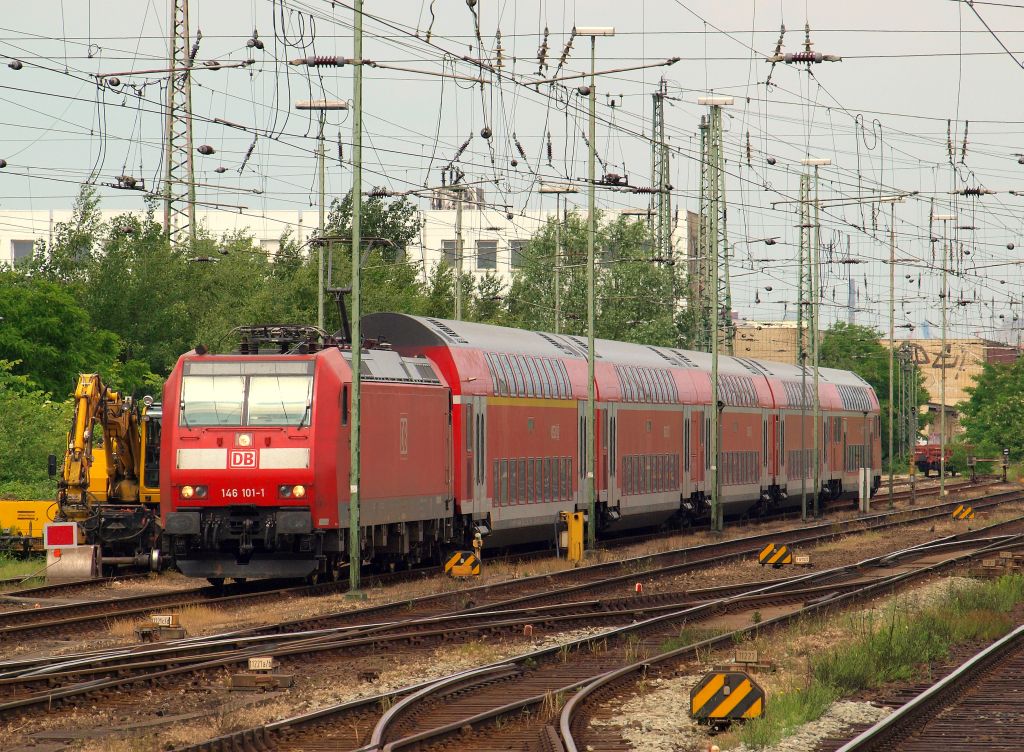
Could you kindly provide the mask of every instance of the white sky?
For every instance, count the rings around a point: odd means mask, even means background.
[[[485,74],[485,86],[429,75],[365,68],[365,185],[403,190],[439,183],[441,168],[471,133],[475,135],[459,162],[469,181],[485,181],[488,199],[515,211],[554,207],[536,193],[537,179],[580,178],[586,175],[585,102],[573,90],[525,85],[538,71],[537,52],[545,26],[550,30],[547,74],[552,76],[572,25],[613,25],[618,35],[598,40],[598,70],[683,58],[676,65],[600,77],[597,148],[609,171],[628,175],[633,185],[650,185],[650,95],[664,74],[673,100],[667,112],[676,207],[696,209],[698,96],[710,90],[738,97],[727,119],[729,235],[737,245],[732,269],[734,306],[745,318],[775,319],[794,311],[798,228],[792,205],[771,205],[796,197],[801,156],[831,157],[833,165],[822,169],[822,199],[918,190],[896,209],[897,259],[897,323],[939,324],[939,276],[928,220],[931,211],[957,213],[956,275],[951,280],[951,310],[952,332],[993,336],[1022,309],[1019,251],[1024,235],[1016,189],[1024,191],[1024,168],[1013,153],[1024,150],[1023,68],[1002,49],[971,8],[955,0],[905,0],[901,2],[730,2],[659,0],[629,3],[478,0],[484,55],[495,63],[495,32],[500,28],[508,81]],[[167,0],[38,0],[10,14],[0,28],[0,57],[24,61],[21,71],[0,66],[0,155],[9,165],[0,174],[0,222],[4,209],[67,208],[84,179],[103,185],[125,172],[160,186],[164,75],[123,76],[120,90],[97,89],[91,74],[163,67],[167,53]],[[247,68],[193,74],[194,144],[210,144],[217,154],[195,157],[201,200],[261,209],[306,208],[315,200],[315,131],[307,115],[291,110],[296,98],[351,98],[351,67],[314,71],[286,66],[284,60],[312,53],[351,56],[351,8],[345,3],[192,0],[192,31],[203,30],[198,60],[257,60]],[[447,71],[473,77],[479,70],[455,58],[479,55],[472,15],[464,0],[367,1],[365,59],[438,73],[447,54]],[[823,323],[845,317],[849,274],[857,286],[859,322],[888,327],[888,207],[844,205],[823,211],[822,239],[835,249],[825,253]],[[781,21],[787,25],[784,50],[801,50],[806,19],[816,50],[844,56],[844,62],[804,68],[776,65],[770,91],[765,85]],[[974,3],[974,9],[1024,62],[1024,5]],[[337,160],[339,138],[350,160],[349,119],[332,112],[327,129],[330,192],[346,191],[351,171]],[[649,197],[601,190],[600,207],[645,207]],[[101,187],[105,207],[140,208],[143,195]],[[588,40],[577,39],[562,74],[588,69]],[[254,135],[212,122],[216,117],[244,125],[261,134],[241,175],[238,171]],[[1000,191],[980,199],[949,197],[948,190],[968,186]],[[951,119],[957,166],[949,166],[946,119]],[[263,52],[244,46],[254,27],[259,30]],[[775,246],[741,241],[779,235]],[[964,128],[969,132],[966,160],[959,165]],[[494,132],[490,145],[477,134],[485,124]],[[548,132],[553,152],[550,166],[545,152]],[[514,137],[528,153],[518,156]],[[128,85],[143,86],[141,98]]]

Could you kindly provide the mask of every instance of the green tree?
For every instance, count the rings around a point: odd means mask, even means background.
[[[967,401],[960,404],[961,421],[966,431],[966,441],[973,446],[973,454],[982,457],[1000,457],[1004,448],[1010,449],[1010,458],[1017,462],[1024,457],[1024,431],[1020,430],[1024,422],[1024,360],[1019,359],[1012,364],[985,364],[974,386],[966,389],[970,396]]]
[[[0,499],[51,498],[55,493],[55,483],[48,477],[46,457],[51,453],[61,453],[70,424],[73,408],[71,401],[55,402],[37,388],[29,377],[15,374],[16,363],[0,359],[0,441],[5,449],[0,455]]]
[[[71,218],[68,222],[56,223],[51,243],[38,245],[32,262],[23,266],[27,273],[67,285],[84,282],[88,280],[98,253],[98,246],[102,233],[102,220],[97,192],[93,186],[83,186],[75,202]]]
[[[78,372],[107,372],[117,358],[121,346],[115,333],[95,327],[71,289],[43,278],[30,277],[11,271],[0,273],[0,357],[13,363],[12,372],[27,377],[37,389],[59,396],[70,394]]]
[[[122,215],[96,227],[98,251],[90,265],[88,277],[80,283],[84,291],[83,304],[95,326],[117,333],[121,341],[120,362],[126,364],[136,360],[152,373],[166,375],[180,353],[194,346],[198,319],[206,305],[198,306],[198,301],[207,301],[207,295],[197,295],[196,272],[187,262],[189,251],[174,249],[153,216],[152,208],[147,216]],[[127,372],[137,372],[140,366],[132,365]],[[126,384],[116,384],[120,389],[129,390]]]
[[[651,242],[646,224],[621,216],[611,222],[599,225],[596,245],[598,256],[595,274],[596,312],[595,330],[599,337],[643,343],[674,346],[681,342],[674,303],[681,289],[676,268],[652,257]],[[520,269],[515,272],[507,298],[508,317],[514,325],[530,329],[554,331],[555,289],[553,269],[556,252],[556,229],[560,230],[561,258],[558,290],[562,332],[584,336],[587,329],[587,226],[585,217],[571,212],[558,229],[553,218],[533,237],[523,250]]]
[[[874,390],[879,401],[881,414],[881,437],[883,460],[888,462],[888,430],[889,350],[880,342],[880,332],[870,327],[836,321],[823,335],[819,347],[819,362],[821,366],[852,371],[865,380]],[[924,384],[923,374],[916,367],[912,372],[918,383],[918,408],[928,403],[929,396]],[[903,462],[908,458],[897,458],[897,462]]]

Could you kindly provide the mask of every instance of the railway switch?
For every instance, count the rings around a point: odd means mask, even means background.
[[[785,544],[778,544],[770,543],[761,550],[758,557],[759,563],[763,566],[770,565],[774,568],[780,568],[785,565],[793,564],[793,555],[789,546]]]
[[[714,671],[705,675],[690,692],[690,713],[692,718],[699,722],[719,726],[727,725],[733,721],[760,717],[764,715],[766,700],[764,691],[747,673],[740,671]]]

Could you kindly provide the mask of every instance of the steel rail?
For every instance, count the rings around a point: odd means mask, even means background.
[[[368,709],[379,703],[390,703],[395,699],[430,686],[434,682],[426,682],[415,686],[317,711],[212,740],[178,750],[203,750],[252,749],[263,748],[256,746],[239,746],[243,740],[253,740],[254,744],[270,744],[275,735],[318,722],[339,713]],[[725,604],[729,599],[721,600],[610,630],[561,645],[519,656],[513,660],[521,664],[547,659],[566,649],[579,649],[595,645],[614,637],[639,632],[681,619],[688,620],[702,611],[709,613]],[[886,588],[892,589],[902,583],[971,556],[976,556],[988,551],[991,546],[984,546],[978,550],[947,558],[942,561],[911,572],[891,576],[852,593],[821,598],[795,614],[806,613],[845,602],[855,597],[867,597]],[[414,734],[416,742],[463,728],[467,724],[477,723],[543,701],[551,693],[545,693],[484,712],[441,728]],[[838,570],[857,570],[880,558],[874,557],[858,563],[801,576],[798,581],[833,576]],[[734,636],[730,634],[679,649],[660,658],[671,657],[705,646],[727,642]],[[787,617],[783,616],[763,622],[749,629],[763,629],[785,621]],[[558,690],[562,692],[585,686],[594,676]],[[759,592],[769,592],[782,583],[773,583],[763,587]],[[1007,547],[1006,538],[1001,538],[991,548]],[[403,744],[390,741],[387,749],[399,749]],[[648,665],[651,660],[636,665]]]
[[[556,598],[563,604],[567,593],[607,588],[623,582],[630,582],[638,575],[633,571],[623,575],[561,588],[554,592],[546,591],[488,604],[467,607],[441,617],[382,622],[377,624],[360,624],[314,630],[310,629],[289,633],[270,628],[244,630],[202,638],[188,638],[153,649],[174,656],[179,665],[190,650],[202,652],[233,642],[240,645],[249,640],[251,644],[276,638],[287,640],[320,638],[328,642],[341,634],[354,634],[358,631],[369,634],[393,629],[397,626],[421,623],[433,623],[437,619],[455,619],[483,611],[494,612],[515,607],[521,611],[526,603]],[[35,674],[54,676],[52,669],[68,666],[79,656],[63,655],[55,662],[51,659],[0,665],[11,670],[0,675],[0,680]],[[758,550],[759,546],[722,555],[688,560],[681,563],[643,572],[644,577],[668,575],[734,559],[747,557]],[[890,513],[867,519],[877,522],[871,529],[911,523],[943,514],[931,510],[948,506],[953,502],[918,508],[927,514],[889,520]],[[110,663],[123,659],[128,661],[137,660],[142,657],[137,649],[112,654],[108,650],[95,659],[99,665],[111,668]],[[789,541],[799,543],[819,542],[842,534],[861,532],[865,528],[858,526],[848,531],[836,531],[833,525],[826,525],[828,532],[823,535],[811,536]],[[358,612],[341,612],[341,616],[349,618],[356,616],[364,617],[367,613],[394,610],[396,604],[387,604]],[[703,545],[689,550],[704,550],[747,542],[750,538]],[[524,581],[520,580],[475,588],[465,592],[521,585]],[[82,662],[75,663],[79,670],[67,672],[79,675],[88,672],[88,654]],[[449,597],[443,596],[424,596],[407,603],[428,602]],[[593,567],[567,571],[571,575],[590,569],[598,569],[609,565],[599,565]],[[1005,494],[1000,494],[983,504],[998,504]],[[327,617],[314,617],[297,623],[321,622]],[[541,575],[536,578],[550,584],[551,575]],[[666,556],[679,553],[675,551],[652,556]],[[269,629],[278,634],[264,634]],[[201,654],[195,660],[209,657]],[[820,529],[823,525],[816,525],[811,529]],[[757,535],[752,540],[759,540],[762,536]]]
[[[1024,648],[1024,626],[1023,624],[976,654],[951,673],[839,748],[835,752],[867,752],[906,736],[927,723],[939,709],[950,704],[950,700],[967,686],[978,681],[981,677],[1009,655]]]
[[[975,551],[953,555],[941,561],[910,572],[896,574],[884,581],[869,584],[862,590],[813,603],[797,612],[769,619],[751,627],[745,628],[689,646],[685,646],[640,662],[625,666],[596,678],[582,689],[565,704],[559,719],[559,735],[563,746],[561,752],[579,752],[580,747],[573,735],[572,726],[584,702],[596,693],[612,684],[623,682],[633,675],[640,674],[653,665],[669,661],[707,647],[713,647],[742,636],[789,622],[798,616],[843,603],[855,602],[882,589],[891,589],[901,584],[956,564],[966,559],[976,558],[990,552],[1015,546],[1024,546],[1024,535],[1018,535],[1012,544],[1005,541],[994,542]],[[930,553],[930,548],[922,546],[912,549],[920,555]],[[936,544],[935,549],[945,549],[948,544],[944,542]],[[1023,627],[1016,631],[1024,631]]]

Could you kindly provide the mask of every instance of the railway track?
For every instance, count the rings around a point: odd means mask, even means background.
[[[1024,674],[1024,626],[1020,626],[972,657],[951,673],[837,750],[837,752],[930,752],[945,748],[965,752],[1016,752],[1021,749],[1021,733],[1024,726],[1021,679]]]
[[[415,598],[353,611],[336,612],[233,631],[224,637],[241,638],[343,628],[366,623],[369,618],[384,621],[397,618],[434,617],[456,612],[535,607],[548,603],[597,595],[632,585],[638,578],[651,579],[690,571],[756,555],[765,543],[783,538],[792,545],[810,545],[843,535],[943,517],[955,502],[947,502],[893,513],[888,512],[838,523],[818,523],[795,531],[771,532],[612,562]],[[42,630],[64,629],[88,623],[150,613],[154,607],[167,608],[209,601],[219,606],[277,600],[287,596],[316,594],[343,587],[333,583],[321,585],[285,588],[222,597],[208,588],[184,596],[168,594],[48,609],[29,609],[0,615],[0,636],[12,637]],[[978,510],[1024,498],[1024,492],[1006,491],[974,502]]]
[[[697,650],[728,643],[739,635],[784,624],[809,613],[842,606],[889,591],[968,558],[1010,546],[1024,545],[1024,536],[1018,534],[972,542],[960,541],[961,550],[951,552],[947,540],[941,549],[923,545],[905,553],[906,560],[883,572],[883,557],[774,583],[759,583],[748,589],[654,616],[595,635],[398,691],[347,703],[184,748],[178,752],[219,752],[223,750],[361,750],[433,749],[458,736],[458,746],[479,749],[603,749],[598,739],[575,748],[572,733],[564,747],[560,739],[558,709],[572,692],[583,699],[681,659],[691,658]],[[667,650],[683,625],[724,623],[723,619],[744,621],[750,625],[738,630],[722,629],[717,637]],[[754,609],[770,615],[758,625],[743,617]],[[571,730],[573,718],[567,703],[562,718]],[[880,569],[872,574],[863,574],[868,567]]]
[[[224,590],[208,586],[155,594],[84,600],[78,603],[26,608],[0,612],[0,643],[21,639],[31,634],[55,635],[103,626],[114,620],[146,616],[156,608],[168,610],[207,604],[219,608],[274,602],[282,598],[315,596],[344,591],[347,584],[331,582],[310,585],[279,587],[268,581],[256,581],[242,585],[229,585]],[[89,581],[46,586],[5,593],[2,597],[31,599],[69,594],[87,585]],[[324,616],[286,622],[266,628],[257,628],[254,633],[269,633],[310,629],[337,624],[338,615],[329,614]],[[536,581],[526,577],[517,584],[501,584],[463,591],[475,599],[488,597],[488,593],[498,593],[500,599],[509,587],[527,591]],[[619,562],[604,567],[589,567],[545,576],[551,581],[574,582],[591,575],[618,567]],[[422,572],[413,571],[374,576],[368,584],[392,582],[422,576]],[[777,531],[772,533],[748,537],[716,545],[742,545],[743,540],[752,545],[788,534]],[[437,614],[458,607],[459,594],[436,601]],[[938,505],[921,505],[894,513],[917,514],[926,510],[943,509],[955,502],[944,502]],[[887,512],[839,524],[848,529],[886,517]],[[618,546],[649,540],[656,536],[614,540],[609,544]],[[1018,492],[1008,491],[990,497],[992,501],[1009,500]],[[371,611],[380,615],[407,607],[406,602],[392,607]],[[965,483],[961,485],[981,489],[986,485]],[[703,547],[683,550],[702,552]],[[427,602],[419,601],[417,608],[425,607]],[[818,528],[837,523],[819,523]],[[635,559],[638,569],[645,564]],[[980,499],[978,505],[989,503]]]
[[[282,598],[320,595],[344,591],[346,584],[329,582],[310,585],[275,587],[273,582],[257,581],[240,585],[230,585],[225,589],[201,587],[164,592],[105,598],[84,599],[80,602],[38,606],[38,600],[29,608],[0,612],[0,643],[23,638],[32,634],[57,634],[103,626],[115,620],[146,616],[156,609],[173,610],[208,604],[218,608],[269,602]],[[1,593],[0,597],[12,601],[70,595],[91,585],[143,578],[145,574],[40,586]],[[292,631],[329,625],[337,621],[329,617],[295,621],[269,627],[269,631]],[[420,576],[415,571],[387,575],[379,575],[370,580],[370,584],[391,582]],[[651,540],[660,536],[637,536],[609,540],[607,545],[620,546]],[[950,489],[967,488],[983,489],[987,485],[964,482]],[[927,493],[919,491],[920,502],[927,498]],[[472,589],[473,597],[480,595],[479,589]],[[909,491],[904,496],[896,495],[897,499],[909,498]],[[773,520],[786,515],[772,515]],[[451,604],[445,604],[442,608],[451,609]],[[567,579],[576,579],[570,572]]]
[[[623,590],[623,584],[642,579],[646,582],[736,559],[752,558],[768,538],[779,538],[779,531],[697,547],[486,586],[355,611],[295,621],[209,638],[181,641],[177,643],[84,654],[44,660],[10,661],[0,664],[0,714],[7,715],[33,708],[54,708],[90,697],[105,703],[133,693],[124,691],[132,686],[170,689],[217,681],[224,668],[243,664],[250,655],[276,655],[286,667],[308,667],[311,655],[318,662],[344,661],[351,657],[462,640],[483,634],[513,636],[528,622],[538,629],[559,630],[597,623],[611,628],[704,606],[725,597],[741,596],[752,584],[697,591],[654,593],[648,596],[596,600],[594,596]],[[865,530],[896,526],[931,518],[946,518],[952,501],[906,512],[888,513],[842,523],[821,523],[802,530],[803,538],[786,537],[789,542],[807,544]],[[1015,490],[973,502],[980,509],[1024,497]],[[837,582],[828,589],[833,594],[842,588]],[[785,579],[771,585],[786,588]]]

